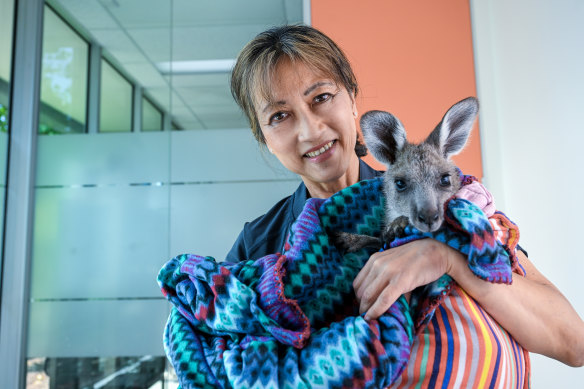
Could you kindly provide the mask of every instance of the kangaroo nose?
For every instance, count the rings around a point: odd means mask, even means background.
[[[435,209],[427,209],[425,210],[421,210],[418,214],[418,219],[420,222],[430,226],[439,219],[439,212]]]

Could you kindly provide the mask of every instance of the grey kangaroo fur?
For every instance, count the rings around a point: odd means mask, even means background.
[[[383,177],[386,202],[386,212],[382,234],[380,238],[343,232],[336,233],[333,237],[334,244],[343,252],[353,252],[365,247],[380,247],[403,235],[405,227],[410,224],[422,232],[432,232],[437,230],[443,225],[444,204],[461,187],[459,172],[450,157],[459,153],[465,146],[478,112],[478,100],[472,96],[453,105],[446,113],[440,122],[425,140],[419,144],[409,143],[406,139],[406,133],[400,121],[390,113],[382,111],[369,111],[362,116],[360,123],[367,147],[376,159],[388,167]]]

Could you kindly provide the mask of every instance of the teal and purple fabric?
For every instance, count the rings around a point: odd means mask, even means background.
[[[161,269],[158,278],[163,294],[173,305],[164,334],[165,351],[175,370],[182,388],[207,387],[244,388],[381,388],[389,386],[400,374],[408,360],[414,332],[430,320],[441,300],[449,291],[452,280],[446,275],[435,282],[412,293],[411,307],[402,296],[379,319],[367,321],[360,314],[351,283],[372,253],[368,248],[342,256],[329,241],[329,233],[337,230],[379,236],[385,209],[381,178],[361,182],[339,192],[328,199],[309,199],[302,213],[292,227],[282,254],[275,253],[259,259],[230,264],[216,262],[214,258],[188,254],[175,257]],[[420,238],[438,239],[467,255],[470,269],[479,277],[491,282],[511,282],[511,264],[509,248],[497,243],[488,220],[479,208],[465,200],[452,198],[446,205],[448,227],[434,233],[422,233],[412,228],[407,231],[407,236],[391,243],[390,248]]]

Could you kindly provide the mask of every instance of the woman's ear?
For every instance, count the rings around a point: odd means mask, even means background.
[[[349,94],[351,102],[353,115],[356,119],[358,116],[358,112],[356,103],[354,94],[355,93],[351,92]]]

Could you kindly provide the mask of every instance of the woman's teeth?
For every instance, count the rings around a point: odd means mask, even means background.
[[[312,152],[306,153],[307,156],[311,158],[315,157],[323,153],[329,149],[331,148],[334,143],[334,141],[331,141],[325,145],[318,150]]]

